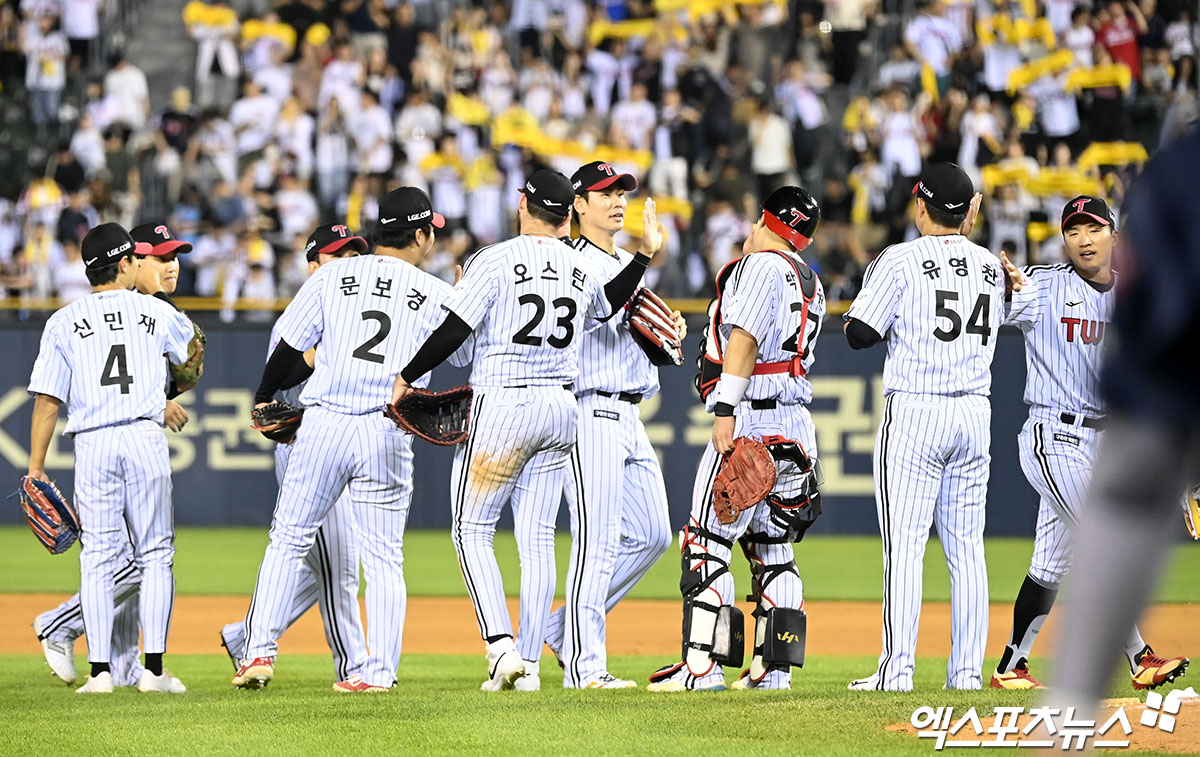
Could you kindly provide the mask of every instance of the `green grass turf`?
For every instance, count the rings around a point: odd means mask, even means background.
[[[178,533],[175,571],[180,594],[251,594],[266,542],[266,530],[245,528],[184,528]],[[846,536],[812,536],[797,545],[796,552],[807,599],[881,600],[882,562],[878,537]],[[0,526],[0,592],[73,592],[78,588],[77,552],[51,559],[24,526]],[[409,593],[414,596],[466,596],[449,533],[441,531],[413,531],[406,534],[405,567]],[[998,602],[1014,598],[1028,567],[1033,545],[1031,539],[989,539],[986,545],[991,597]],[[1200,544],[1189,542],[1174,549],[1167,575],[1157,594],[1158,602],[1200,602]],[[678,599],[679,560],[673,547],[632,592],[632,597]],[[931,539],[926,555],[924,594],[926,600],[949,600],[949,577],[938,540]],[[520,575],[512,532],[501,532],[496,543],[507,592],[516,595]],[[570,545],[569,536],[560,535],[557,546],[558,588],[561,597]],[[746,586],[746,563],[739,556],[732,561],[739,585]]]
[[[848,692],[846,682],[872,669],[874,658],[814,659],[796,675],[792,692],[724,692],[658,695],[639,690],[598,692],[562,691],[558,668],[545,674],[543,692],[486,694],[478,690],[486,665],[478,656],[412,655],[401,660],[398,686],[386,695],[344,696],[330,692],[332,674],[327,656],[287,656],[281,660],[276,681],[262,692],[236,691],[230,685],[231,670],[226,658],[216,655],[172,656],[168,664],[190,688],[186,696],[144,695],[124,689],[111,696],[79,696],[50,676],[38,655],[0,655],[0,707],[6,722],[0,734],[0,752],[11,754],[236,754],[257,753],[320,754],[438,753],[467,754],[731,754],[740,748],[758,754],[801,755],[930,754],[932,743],[912,735],[886,732],[884,726],[908,721],[915,707],[953,705],[959,713],[974,705],[988,727],[993,706],[1027,706],[1036,700],[1029,692],[944,692],[941,688],[945,659],[921,659],[915,694]],[[613,657],[612,671],[644,683],[648,673],[666,660],[637,657]],[[1127,683],[1114,688],[1115,696],[1130,696]]]

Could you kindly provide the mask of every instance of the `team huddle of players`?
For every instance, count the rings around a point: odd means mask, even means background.
[[[402,187],[382,198],[370,256],[366,240],[339,225],[317,228],[305,249],[311,276],[277,322],[255,400],[261,406],[281,397],[306,409],[296,440],[275,449],[280,494],[247,618],[220,630],[240,688],[261,688],[274,678],[278,638],[315,603],[320,606],[340,693],[383,693],[395,685],[406,609],[402,539],[412,496],[413,439],[379,411],[427,382],[442,361],[471,366],[472,403],[467,441],[456,448],[450,486],[453,540],[487,653],[486,691],[539,689],[542,645],[554,652],[568,688],[632,688],[607,670],[605,617],[668,548],[672,539],[663,475],[638,414],[638,403],[659,390],[657,369],[620,318],[663,240],[652,200],[646,200],[640,248],[633,254],[614,246],[636,179],[595,161],[567,177],[545,169],[528,178],[518,205],[519,236],[474,254],[453,287],[419,269],[444,221],[419,189]],[[990,368],[998,327],[1009,322],[1026,333],[1031,414],[1021,437],[1022,467],[1042,498],[1033,564],[1017,601],[1012,639],[990,684],[1004,688],[1038,687],[1025,661],[1071,557],[1066,538],[1079,510],[1105,411],[1095,389],[1100,343],[1112,306],[1112,217],[1101,199],[1081,197],[1066,206],[1062,224],[1070,264],[1021,270],[967,240],[980,202],[965,174],[953,164],[930,166],[915,189],[919,239],[883,251],[846,317],[845,335],[855,349],[886,341],[885,406],[875,452],[876,497],[884,552],[884,644],[878,670],[851,689],[912,689],[923,552],[930,525],[936,524],[953,576],[953,648],[946,688],[981,688],[988,606],[982,535],[989,464]],[[699,465],[682,549],[683,659],[651,674],[649,691],[725,689],[723,665],[742,666],[744,639],[729,566],[735,542],[751,563],[755,626],[752,661],[730,688],[785,690],[805,654],[803,590],[792,547],[816,514],[816,443],[808,376],[827,303],[819,280],[801,257],[819,225],[820,207],[804,189],[787,186],[769,195],[739,257],[718,274],[697,384],[715,423]],[[30,476],[42,477],[50,431],[63,401],[76,443],[76,501],[84,528],[81,593],[34,621],[49,664],[61,679],[74,682],[73,643],[87,630],[91,670],[83,694],[136,684],[142,691],[187,691],[162,665],[173,594],[170,474],[162,425],[180,428],[187,414],[167,398],[166,364],[185,360],[192,324],[169,301],[173,275],[143,282],[138,272],[150,265],[178,272],[175,254],[188,251],[160,225],[145,245],[111,223],[89,231],[82,252],[96,293],[55,313],[47,325],[29,388],[36,395]],[[758,504],[726,518],[714,506],[714,485],[738,437],[762,440],[778,469],[771,492]],[[521,565],[520,618],[514,635],[493,546],[498,518],[511,505]],[[1188,660],[1159,658],[1136,636],[1127,650],[1136,687],[1154,686],[1184,673]],[[564,607],[550,613],[555,586],[554,531],[559,501],[566,494],[573,540]],[[357,603],[359,562],[367,578],[365,635]],[[574,214],[581,235],[565,239]],[[147,658],[138,660],[139,624]]]

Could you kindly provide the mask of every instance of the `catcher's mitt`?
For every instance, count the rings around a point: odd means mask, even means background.
[[[625,323],[635,340],[655,365],[681,365],[683,361],[682,344],[676,328],[674,315],[665,302],[650,290],[643,288],[636,293],[626,308]]]
[[[294,440],[303,416],[304,409],[280,402],[273,402],[252,410],[252,427],[268,439],[282,443],[289,443]]]
[[[67,551],[76,541],[81,531],[81,526],[77,515],[72,506],[54,484],[27,476],[22,476],[17,494],[25,516],[35,535],[51,554],[60,554]]]
[[[767,447],[760,441],[747,437],[740,437],[734,440],[733,451],[725,459],[715,480],[713,488],[713,505],[720,524],[734,523],[740,512],[761,502],[774,489],[777,473],[775,461]]]
[[[186,391],[196,386],[204,371],[204,363],[206,336],[199,326],[193,322],[195,333],[188,346],[188,358],[183,364],[170,366],[171,376],[179,392]]]
[[[456,445],[466,440],[473,392],[471,386],[464,386],[436,393],[421,389],[415,389],[397,403],[386,405],[384,413],[399,427],[434,444],[446,446]]]

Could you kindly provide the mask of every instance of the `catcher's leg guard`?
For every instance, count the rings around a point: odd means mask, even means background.
[[[764,630],[762,640],[756,639],[756,650],[760,648],[763,662],[766,666],[784,665],[803,667],[805,657],[806,635],[806,613],[802,610],[776,607],[766,611],[756,624]]]
[[[731,543],[703,529],[693,526],[689,527],[682,558],[682,571],[680,587],[684,602],[682,655],[694,675],[701,675],[715,664],[738,667],[744,663],[744,614],[733,605],[715,604],[701,598],[716,580],[729,573],[728,562],[709,552],[701,542],[715,542],[729,550]]]
[[[782,555],[775,554],[783,544],[790,548],[783,538],[777,539],[761,534],[748,534],[739,541],[750,563],[752,578],[752,590],[746,599],[756,603],[754,614],[756,620],[754,654],[749,671],[751,682],[758,683],[772,670],[787,672],[791,666],[803,667],[806,636],[806,617],[804,611],[787,606],[801,603],[802,590],[798,572],[794,560],[768,564],[761,561],[763,557],[779,559]],[[782,579],[773,592],[768,590],[778,579]]]

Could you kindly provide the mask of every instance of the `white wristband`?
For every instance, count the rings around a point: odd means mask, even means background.
[[[741,402],[750,382],[750,379],[723,372],[714,391],[714,402],[719,403],[726,403],[735,407]]]

